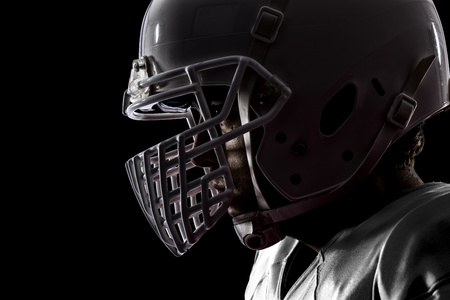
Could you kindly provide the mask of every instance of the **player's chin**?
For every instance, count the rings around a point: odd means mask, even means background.
[[[251,194],[245,194],[234,191],[233,194],[233,198],[231,203],[228,209],[228,214],[232,217],[255,211],[258,211],[259,209],[255,196]]]

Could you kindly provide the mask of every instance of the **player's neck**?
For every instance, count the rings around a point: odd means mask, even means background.
[[[424,183],[412,167],[408,167],[383,174],[375,174],[370,178],[375,186],[377,191],[378,195],[382,197],[388,197],[399,192],[403,190],[409,189],[423,184]]]
[[[368,218],[393,201],[395,201],[395,195],[401,191],[407,189],[423,184],[423,182],[412,167],[390,172],[378,173],[374,172],[356,189],[341,199],[338,199],[327,205],[316,210],[284,222],[282,225],[283,231],[289,236],[299,239],[317,252],[328,243],[331,238],[340,231],[346,228],[355,227]]]

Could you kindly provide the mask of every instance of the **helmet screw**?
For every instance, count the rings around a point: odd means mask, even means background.
[[[293,151],[294,153],[299,155],[304,154],[307,148],[307,147],[304,143],[300,142],[296,142],[293,146]]]

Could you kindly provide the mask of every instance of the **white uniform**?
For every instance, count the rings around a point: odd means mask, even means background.
[[[319,253],[309,267],[290,289],[284,299],[308,300],[313,299],[334,300],[355,299],[359,300],[372,299],[450,299],[450,184],[438,183],[429,183],[416,188],[384,208],[355,228],[346,229],[338,233]],[[298,244],[298,240],[286,238],[268,249],[258,250],[245,295],[246,300],[279,300],[283,275],[288,259]]]

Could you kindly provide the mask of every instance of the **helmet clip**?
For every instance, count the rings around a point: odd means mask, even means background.
[[[252,29],[251,33],[254,38],[262,41],[266,43],[273,43],[276,38],[283,19],[283,13],[279,11],[267,6],[263,6],[260,10],[257,19],[253,28]]]

